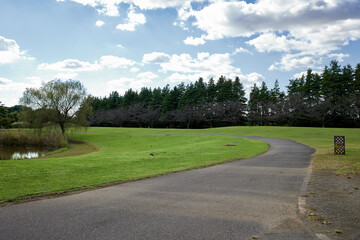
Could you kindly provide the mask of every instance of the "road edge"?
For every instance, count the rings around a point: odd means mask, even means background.
[[[306,175],[303,181],[302,185],[300,189],[300,194],[298,198],[298,209],[300,214],[304,216],[306,216],[309,212],[309,211],[306,207],[306,201],[308,186],[311,179],[311,177],[313,170],[313,164],[315,156],[313,155],[316,153],[314,153],[311,158],[309,166],[307,170]],[[324,234],[320,233],[315,233],[316,237],[321,240],[331,240],[331,238],[330,238]]]

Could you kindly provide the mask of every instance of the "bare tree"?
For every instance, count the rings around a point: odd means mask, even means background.
[[[226,121],[231,123],[231,125],[236,126],[242,123],[244,123],[245,119],[246,105],[242,103],[239,101],[229,101],[222,103],[222,104],[224,108],[224,117],[223,121]]]
[[[65,127],[70,123],[77,125],[83,125],[87,123],[87,118],[91,111],[89,99],[85,88],[81,82],[72,80],[68,80],[64,82],[60,80],[53,80],[44,84],[43,82],[41,88],[27,88],[23,94],[23,97],[19,100],[23,105],[29,107],[28,110],[42,110],[36,112],[40,112],[43,114],[34,114],[40,118],[45,118],[49,122],[59,125],[63,134],[65,134]],[[22,120],[29,121],[26,118]]]
[[[308,105],[305,113],[308,118],[313,120],[319,123],[324,128],[326,124],[330,119],[329,117],[332,111],[333,107],[330,99],[318,99],[320,100],[315,100],[310,102]]]
[[[202,117],[209,125],[211,129],[214,126],[215,122],[219,120],[219,119],[223,119],[225,114],[225,110],[223,106],[223,104],[220,104],[216,102],[212,102],[208,103],[204,103],[201,107],[201,111]]]
[[[199,111],[199,106],[195,106],[191,105],[188,104],[188,105],[183,106],[179,112],[178,110],[178,117],[179,121],[184,123],[186,124],[186,128],[189,129],[190,127],[196,120],[199,121],[201,120],[201,115]]]

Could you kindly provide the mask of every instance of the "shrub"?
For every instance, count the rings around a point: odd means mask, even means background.
[[[58,148],[67,146],[67,141],[61,132],[57,131],[48,131],[44,132],[31,130],[0,130],[0,145],[9,146],[44,146],[52,148]]]

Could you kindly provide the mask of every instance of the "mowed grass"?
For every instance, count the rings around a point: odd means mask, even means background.
[[[292,140],[307,145],[316,149],[313,166],[315,171],[327,170],[332,171],[338,174],[351,173],[355,173],[360,171],[360,128],[314,128],[298,127],[250,126],[241,126],[239,127],[230,127],[195,130],[165,129],[148,129],[146,133],[153,134],[164,134],[168,133],[177,134],[215,134],[236,135],[259,136],[286,139]],[[345,136],[346,144],[346,155],[334,155],[334,136]],[[90,128],[89,132],[106,132],[119,133],[130,132],[136,135],[137,129],[125,128],[119,128],[115,129],[109,128]]]
[[[227,127],[229,128],[211,129],[206,130],[207,133],[215,133],[230,134],[247,135],[289,139],[307,145],[316,149],[313,165],[315,171],[327,170],[332,171],[338,174],[353,173],[359,173],[360,169],[360,129],[348,128],[315,128],[293,127]],[[345,136],[346,144],[346,155],[334,155],[334,136]]]
[[[0,161],[0,200],[32,195],[37,194],[45,194],[64,190],[95,186],[101,184],[122,181],[129,181],[157,175],[203,167],[232,160],[252,157],[266,151],[268,147],[266,143],[254,140],[226,137],[204,136],[172,135],[165,135],[163,130],[141,129],[107,128],[90,128],[88,134],[71,134],[72,140],[83,141],[90,144],[86,147],[75,147],[68,151],[61,151],[46,158],[26,160],[6,160]],[[188,134],[187,130],[173,130],[174,133]],[[226,144],[235,144],[235,147],[223,146]],[[153,135],[159,133],[163,135]],[[91,153],[84,154],[87,151]]]
[[[86,134],[71,134],[74,140],[87,142],[88,146],[78,146],[66,151],[60,151],[56,154],[43,159],[23,160],[12,160],[0,161],[0,200],[35,194],[49,193],[81,187],[89,187],[109,182],[126,181],[179,171],[207,166],[224,162],[235,159],[249,158],[266,151],[268,147],[264,142],[246,139],[203,135],[210,134],[243,135],[279,138],[293,140],[315,148],[314,161],[314,171],[328,170],[337,173],[351,173],[360,171],[360,129],[312,128],[286,127],[246,127],[231,127],[196,130],[168,129],[105,128],[89,128]],[[333,155],[333,136],[346,136],[346,155]],[[236,144],[236,147],[225,147],[224,144]]]

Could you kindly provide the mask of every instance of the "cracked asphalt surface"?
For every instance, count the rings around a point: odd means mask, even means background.
[[[287,140],[257,137],[248,137],[265,141],[271,146],[268,152],[253,158],[233,162],[200,169],[183,172],[127,183],[105,188],[57,198],[19,204],[0,208],[0,239],[149,239],[253,239],[317,239],[314,233],[307,229],[299,216],[297,204],[300,190],[314,149],[304,145]]]

